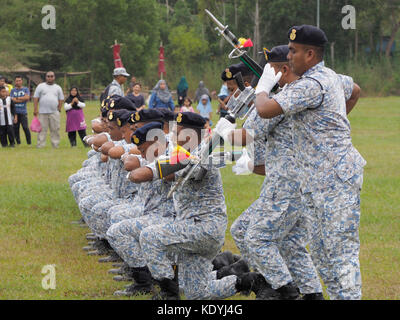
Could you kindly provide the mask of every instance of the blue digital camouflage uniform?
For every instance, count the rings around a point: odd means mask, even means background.
[[[269,121],[268,119],[264,119],[259,116],[255,108],[250,114],[243,125],[243,128],[252,135],[254,140],[252,144],[250,144],[250,148],[249,153],[254,163],[254,167],[255,166],[265,165],[266,143],[267,135],[266,137],[267,128]]]
[[[253,110],[244,123],[243,128],[247,131],[252,130],[253,142],[253,146],[249,152],[255,165],[253,166],[265,165],[266,147],[266,142],[268,131],[269,120],[259,117],[256,110]],[[236,245],[246,262],[251,265],[251,260],[249,256],[248,247],[244,239],[251,220],[256,203],[260,201],[258,198],[252,205],[235,220],[231,227],[230,231]]]
[[[131,219],[139,216],[142,214],[144,203],[142,193],[143,193],[142,188],[144,188],[143,184],[137,184],[133,183],[128,179],[126,177],[128,172],[124,169],[124,175],[121,190],[122,190],[121,197],[127,199],[126,203],[121,204],[111,207],[108,211],[108,220],[110,225],[120,222],[126,219]],[[141,167],[147,164],[147,161],[139,155],[134,155],[139,159]]]
[[[118,223],[111,225],[107,232],[107,238],[110,244],[123,260],[131,267],[146,267],[146,262],[139,243],[140,234],[143,229],[151,225],[173,222],[175,213],[172,199],[167,199],[167,195],[171,185],[171,183],[161,180],[156,180],[150,182],[142,183],[140,190],[140,195],[143,199],[143,209],[137,217],[132,219],[124,220]]]
[[[121,167],[120,160],[112,159],[108,159],[106,168],[104,176],[105,180],[105,185],[101,184],[99,185],[103,187],[92,191],[94,192],[86,197],[80,197],[79,208],[82,214],[83,218],[88,225],[94,232],[96,236],[100,236],[105,237],[103,232],[96,233],[95,227],[97,231],[97,226],[101,225],[103,220],[99,221],[97,214],[99,214],[92,209],[99,203],[109,200],[113,200],[118,193],[116,191],[118,187],[117,185],[118,177]],[[122,145],[122,140],[114,142],[115,145]]]
[[[258,117],[254,119],[258,121],[252,125],[255,133],[255,139],[263,142],[267,141],[265,157],[266,177],[262,186],[260,196],[239,218],[232,226],[231,231],[236,242],[242,249],[244,258],[249,260],[249,264],[259,271],[273,288],[277,289],[289,283],[294,281],[302,293],[312,293],[323,292],[314,266],[310,256],[305,248],[309,238],[309,223],[302,218],[301,195],[300,197],[298,177],[296,173],[293,152],[291,129],[291,120],[282,116],[271,120],[265,120]]]
[[[109,159],[113,167],[110,183],[110,187],[113,191],[111,199],[105,199],[94,205],[91,211],[90,219],[88,219],[88,225],[93,231],[97,235],[102,238],[105,238],[107,230],[111,226],[108,214],[109,209],[116,205],[129,204],[133,194],[137,192],[137,185],[132,183],[125,183],[127,172],[123,167],[123,162],[119,159]],[[127,144],[124,139],[113,143],[117,146],[122,146],[126,152],[132,147],[132,144]]]
[[[359,264],[359,242],[360,192],[362,185],[363,168],[366,162],[352,144],[350,133],[351,129],[346,113],[346,101],[351,93],[353,86],[353,82],[351,78],[338,75],[321,62],[307,71],[300,79],[292,83],[289,88],[273,97],[281,107],[286,115],[292,115],[293,121],[293,138],[296,161],[299,165],[297,170],[300,178],[300,188],[312,222],[312,237],[310,248],[313,260],[324,282],[327,286],[327,291],[331,299],[361,299],[361,278]]]
[[[174,279],[174,272],[172,266],[175,256],[178,255],[179,275],[179,282],[182,286],[187,299],[215,299],[229,297],[236,293],[235,285],[237,276],[229,276],[217,281],[211,273],[213,267],[211,261],[219,252],[223,244],[227,223],[226,209],[220,173],[218,169],[207,166],[202,167],[207,170],[205,175],[199,182],[191,178],[181,189],[176,191],[173,195],[176,218],[174,222],[158,225],[149,226],[141,232],[139,242],[152,275],[156,279],[160,280],[164,278]],[[180,171],[175,174],[177,180],[184,173]]]

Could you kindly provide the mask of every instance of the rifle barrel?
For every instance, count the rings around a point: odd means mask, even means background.
[[[225,26],[221,23],[219,21],[209,10],[205,9],[205,11],[214,22],[216,25],[217,23],[218,28],[222,31],[225,29]]]

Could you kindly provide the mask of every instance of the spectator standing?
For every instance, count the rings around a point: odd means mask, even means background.
[[[209,96],[207,94],[203,94],[205,95],[201,96],[200,101],[197,107],[197,109],[202,117],[206,119],[208,121],[208,125],[211,126],[212,126],[212,108]]]
[[[127,94],[126,98],[130,99],[135,105],[138,111],[145,108],[146,107],[145,102],[145,100],[142,94],[141,93],[141,85],[140,83],[136,83],[132,88],[132,92]]]
[[[27,103],[30,99],[30,92],[28,88],[23,86],[23,78],[20,76],[15,76],[15,87],[11,91],[10,96],[12,100],[15,104],[15,113],[17,118],[17,122],[14,125],[15,138],[18,145],[21,143],[20,134],[20,125],[22,125],[23,130],[25,134],[26,140],[28,145],[31,145],[31,134],[29,128],[28,122]]]
[[[219,108],[218,112],[220,116],[220,118],[224,118],[228,113],[226,105],[229,100],[230,95],[228,89],[226,82],[224,82],[222,86],[218,95]]]
[[[159,80],[155,87],[153,89],[151,97],[149,103],[149,108],[168,108],[172,111],[174,111],[175,106],[172,97],[165,80]]]
[[[196,89],[194,101],[195,103],[199,103],[201,99],[201,98],[204,94],[208,95],[210,102],[211,100],[211,98],[209,90],[205,86],[204,82],[200,80],[198,88]]]
[[[64,108],[66,111],[67,116],[66,123],[66,130],[72,148],[77,146],[76,137],[76,133],[77,131],[85,147],[87,145],[83,139],[86,135],[86,128],[87,128],[83,111],[83,108],[86,106],[83,99],[80,95],[78,87],[72,87],[69,92],[69,97],[65,101]]]
[[[187,81],[185,77],[181,77],[180,81],[177,87],[178,103],[181,108],[182,106],[185,98],[186,98],[189,86]]]
[[[0,87],[5,87],[7,92],[7,96],[8,95],[10,94],[9,87],[6,82],[6,78],[4,76],[0,76]]]
[[[42,127],[42,131],[38,135],[37,148],[43,148],[46,144],[47,130],[50,129],[50,137],[53,148],[58,148],[60,141],[60,112],[63,104],[64,96],[61,87],[55,83],[55,76],[54,72],[50,71],[46,73],[46,82],[39,84],[35,90],[34,99],[34,116],[38,116],[40,122]]]
[[[118,95],[122,97],[124,96],[122,85],[126,83],[127,79],[130,75],[126,72],[126,69],[121,67],[122,68],[115,68],[113,72],[113,75],[114,79],[108,87],[108,92],[106,96]]]
[[[137,82],[136,77],[134,76],[132,76],[130,81],[129,84],[128,89],[126,91],[126,96],[134,91],[133,90],[133,89],[135,85]]]
[[[8,95],[6,88],[3,86],[0,87],[0,141],[3,148],[8,146],[7,136],[11,147],[15,147],[14,130],[13,125],[16,121],[15,110],[15,105],[11,98]]]

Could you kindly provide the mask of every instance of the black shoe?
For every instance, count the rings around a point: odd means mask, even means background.
[[[153,296],[152,300],[180,300],[179,291],[179,286],[177,281],[166,278],[163,278],[159,283],[161,290],[158,294]]]
[[[212,262],[213,266],[214,266],[213,270],[218,270],[225,266],[229,266],[234,263],[235,263],[235,260],[233,255],[232,252],[228,251],[224,251],[216,256]]]
[[[115,262],[119,262],[123,261],[119,255],[114,251],[109,256],[102,258],[101,257],[98,261],[101,263],[107,263],[111,262],[111,263]]]
[[[93,247],[96,249],[88,252],[88,255],[100,255],[100,256],[112,254],[110,253],[114,251],[113,250],[112,248],[109,244],[107,240],[103,239],[100,240],[96,240],[93,245]]]
[[[249,295],[252,291],[258,296],[262,289],[263,289],[268,286],[269,286],[266,281],[264,277],[259,273],[255,272],[249,272],[238,276],[235,287],[237,291],[240,292],[245,295]]]
[[[71,222],[71,224],[86,224],[86,223],[82,217],[81,219],[74,221]]]
[[[283,286],[282,287],[277,289],[276,291],[280,293],[280,299],[283,300],[298,300],[300,297],[299,288],[298,290],[297,286],[292,282],[288,284]]]
[[[229,266],[225,266],[218,270],[217,273],[217,279],[221,279],[227,276],[234,275],[239,276],[243,274],[251,272],[246,262],[243,259],[236,262]]]
[[[312,293],[310,294],[304,294],[301,299],[302,300],[325,300],[323,294],[321,293]]]

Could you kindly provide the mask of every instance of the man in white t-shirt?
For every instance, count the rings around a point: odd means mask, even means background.
[[[53,71],[46,72],[46,82],[39,84],[34,95],[34,116],[38,116],[40,122],[42,127],[42,131],[38,135],[37,147],[40,148],[44,147],[46,143],[47,131],[48,127],[50,130],[50,137],[53,148],[58,148],[60,140],[60,112],[63,104],[64,96],[61,87],[55,83],[55,75]]]

